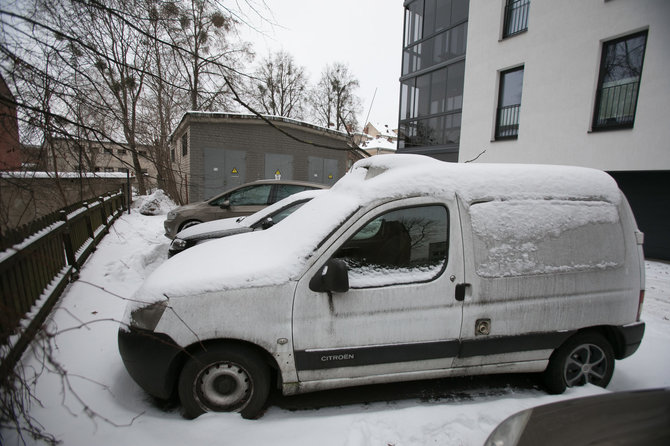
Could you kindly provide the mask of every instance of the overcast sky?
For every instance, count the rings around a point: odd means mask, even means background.
[[[271,52],[283,49],[293,55],[297,64],[305,67],[311,84],[317,82],[325,65],[335,62],[342,62],[348,65],[352,73],[359,80],[360,86],[357,93],[364,105],[359,115],[359,122],[363,127],[366,116],[370,113],[368,121],[377,122],[397,128],[399,96],[399,79],[401,68],[403,22],[403,0],[340,0],[333,3],[315,0],[266,0],[267,7],[272,11],[275,27],[265,23],[258,26],[265,34],[245,33],[244,38],[252,42],[259,61]]]

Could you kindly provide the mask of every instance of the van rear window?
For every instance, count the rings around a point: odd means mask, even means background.
[[[610,203],[598,201],[540,200],[510,200],[506,201],[493,201],[473,204],[470,209],[473,232],[476,271],[479,276],[489,278],[599,270],[617,268],[623,264],[625,252],[622,230],[617,207]]]

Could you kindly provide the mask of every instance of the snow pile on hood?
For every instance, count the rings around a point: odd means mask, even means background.
[[[159,189],[152,194],[145,196],[137,197],[132,207],[139,207],[139,212],[143,215],[163,215],[168,213],[168,212],[176,207],[175,203],[165,194],[163,190]]]
[[[549,197],[555,198],[592,200],[616,203],[620,198],[620,193],[613,179],[603,172],[591,169],[553,166],[461,164],[445,163],[425,156],[409,155],[387,155],[368,158],[355,163],[350,172],[330,189],[304,205],[280,224],[265,231],[247,233],[221,239],[191,248],[167,261],[149,277],[134,299],[148,303],[169,297],[186,296],[228,289],[278,285],[298,278],[304,267],[306,261],[321,242],[359,208],[376,202],[410,196],[429,195],[439,197],[453,197],[456,193],[467,202],[486,199],[505,198],[545,199]]]
[[[278,225],[267,230],[251,232],[215,240],[189,249],[163,263],[144,283],[132,300],[150,303],[169,297],[185,296],[229,289],[278,285],[294,278],[301,270],[306,260],[321,241],[359,207],[359,203],[346,195],[326,193],[304,205]],[[142,306],[139,302],[132,307]]]

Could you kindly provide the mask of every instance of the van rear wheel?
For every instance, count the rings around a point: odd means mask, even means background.
[[[609,342],[598,332],[579,333],[571,338],[555,351],[544,374],[545,386],[550,393],[557,394],[563,393],[567,387],[579,386],[591,383],[601,387],[606,387],[611,380],[614,370],[614,357],[613,350]]]
[[[239,412],[244,418],[253,419],[261,415],[268,397],[270,384],[270,372],[268,367],[257,353],[250,349],[234,345],[208,345],[205,350],[194,354],[186,363],[180,375],[178,386],[178,393],[186,418],[194,418],[205,412]]]

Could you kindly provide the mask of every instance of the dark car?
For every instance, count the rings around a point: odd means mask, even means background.
[[[670,388],[609,393],[561,401],[525,410],[512,415],[497,426],[485,442],[485,446],[554,446],[643,445],[647,446],[662,445],[670,445]]]
[[[193,203],[181,206],[168,213],[164,226],[166,237],[173,239],[179,231],[199,223],[226,218],[247,216],[300,191],[328,188],[324,185],[306,182],[285,180],[261,180],[233,188],[206,201]]]
[[[168,258],[173,256],[191,247],[211,240],[247,232],[266,229],[281,221],[311,199],[324,192],[323,190],[309,190],[294,194],[247,217],[235,217],[208,222],[187,228],[177,234],[170,246],[168,252]]]

